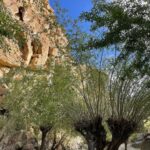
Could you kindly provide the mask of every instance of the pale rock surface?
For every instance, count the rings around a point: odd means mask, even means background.
[[[10,13],[13,19],[18,20],[18,23],[23,27],[23,31],[22,36],[24,36],[26,40],[24,44],[22,49],[12,40],[5,38],[5,42],[10,48],[10,50],[8,51],[4,49],[0,49],[0,76],[3,76],[6,68],[10,68],[20,66],[29,66],[34,68],[44,66],[47,64],[48,59],[52,57],[56,57],[62,52],[64,52],[68,44],[68,41],[62,29],[57,25],[54,26],[55,18],[53,10],[49,5],[48,0],[3,0],[4,4],[4,5]],[[22,7],[24,8],[23,21],[15,14],[19,13],[19,8],[20,8]]]

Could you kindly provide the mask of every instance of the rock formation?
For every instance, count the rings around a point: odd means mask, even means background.
[[[5,11],[11,16],[12,20],[13,20],[20,26],[21,30],[19,33],[19,38],[15,40],[6,36],[3,36],[3,42],[2,40],[3,45],[7,45],[4,47],[0,46],[0,76],[3,76],[5,72],[6,72],[12,67],[23,66],[27,66],[35,68],[36,67],[42,67],[46,65],[48,60],[53,56],[59,57],[63,52],[64,54],[65,49],[68,44],[68,42],[64,33],[62,29],[56,22],[53,10],[49,5],[47,0],[3,0],[3,6],[5,7]],[[21,45],[20,47],[19,43],[20,41]],[[9,50],[6,49],[9,47]],[[18,31],[13,31],[16,32]]]

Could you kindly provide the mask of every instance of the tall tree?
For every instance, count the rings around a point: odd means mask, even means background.
[[[18,75],[16,71],[12,74],[15,79],[9,78],[8,84],[9,88],[9,92],[5,99],[5,104],[4,102],[5,107],[9,110],[9,119],[14,121],[15,126],[18,130],[23,129],[24,126],[26,130],[27,128],[33,125],[37,127],[41,131],[42,135],[40,150],[45,150],[46,148],[46,141],[47,135],[51,129],[59,125],[60,128],[63,118],[63,114],[59,111],[62,104],[63,100],[71,97],[70,83],[71,83],[69,72],[70,72],[69,68],[67,66],[63,67],[62,65],[57,65],[52,69],[51,67],[51,71],[36,71],[26,70],[20,71],[19,70]]]
[[[78,71],[75,73],[77,80],[74,85],[74,89],[77,96],[63,105],[66,105],[65,109],[67,112],[67,117],[69,117],[76,131],[80,133],[84,138],[88,145],[88,150],[98,149],[96,150],[101,150],[107,147],[108,150],[118,150],[122,143],[126,143],[128,139],[132,134],[138,130],[143,121],[149,117],[150,113],[149,109],[150,105],[150,90],[148,84],[149,78],[148,76],[140,77],[127,76],[124,72],[126,72],[126,64],[120,64],[114,67],[112,67],[109,73],[101,70],[102,68],[98,69],[90,65],[83,65],[76,66]],[[102,123],[106,122],[111,133],[112,137],[111,142],[106,142],[106,134],[107,132]]]
[[[110,111],[110,115],[107,121],[107,123],[112,135],[112,140],[108,146],[108,150],[118,150],[121,144],[126,142],[131,135],[133,133],[137,131],[137,130],[143,122],[143,121],[149,117],[150,113],[149,109],[150,105],[150,89],[147,83],[150,80],[148,76],[142,77],[136,77],[136,78],[125,76],[124,71],[126,71],[124,65],[118,65],[117,68],[113,69],[112,73],[110,74],[109,91]]]
[[[150,3],[146,0],[127,0],[123,1],[119,0],[114,1],[100,0],[95,0],[94,5],[90,12],[84,12],[81,16],[81,18],[92,23],[91,28],[92,32],[99,33],[95,35],[88,41],[86,46],[83,45],[84,48],[89,49],[94,49],[92,48],[98,49],[107,48],[111,49],[115,46],[116,50],[119,50],[117,62],[122,60],[126,60],[130,62],[128,67],[130,71],[138,73],[143,76],[146,74],[150,76],[150,19]]]
[[[84,138],[87,143],[88,147],[89,150],[101,150],[105,148],[106,144],[106,133],[105,129],[103,125],[103,119],[106,117],[107,113],[107,90],[106,92],[107,75],[105,72],[99,69],[92,67],[88,65],[82,64],[83,65],[75,66],[75,70],[74,74],[75,74],[76,81],[73,86],[75,93],[74,99],[71,100],[64,104],[67,106],[65,108],[67,116],[69,117],[75,130],[81,134]]]

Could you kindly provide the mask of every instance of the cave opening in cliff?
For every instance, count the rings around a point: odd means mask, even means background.
[[[21,5],[18,9],[18,13],[16,14],[19,18],[19,20],[24,21],[25,8],[22,6]]]

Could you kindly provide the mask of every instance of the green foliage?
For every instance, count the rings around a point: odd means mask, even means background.
[[[18,43],[20,47],[21,48],[22,48],[26,39],[23,37],[22,32],[23,34],[23,30],[21,26],[20,24],[19,26],[19,22],[15,21],[4,7],[1,1],[0,4],[0,42],[2,47],[4,45],[3,41],[4,37],[8,37],[6,38],[12,39],[17,42],[18,42]]]
[[[150,120],[149,116],[147,120],[144,120],[144,130],[148,133],[150,129],[150,122],[149,118]]]
[[[23,128],[25,127],[26,129],[32,125],[39,127],[39,126],[48,125],[57,125],[61,126],[61,121],[63,121],[63,117],[64,117],[60,110],[62,106],[62,102],[69,99],[70,97],[70,85],[69,74],[68,74],[70,70],[67,67],[65,68],[61,66],[55,66],[52,72],[35,71],[35,72],[28,70],[21,69],[17,75],[17,71],[10,73],[10,75],[5,82],[9,83],[10,92],[8,94],[5,99],[5,103],[4,105],[10,112],[10,119],[14,120],[16,129],[18,127]],[[20,76],[20,78],[16,79],[10,79],[10,76],[15,78],[15,76]]]
[[[99,49],[100,48],[107,48],[115,45],[119,51],[118,61],[126,60],[131,62],[129,66],[130,71],[131,69],[135,70],[141,74],[141,75],[150,74],[149,62],[150,62],[149,42],[150,34],[150,7],[148,2],[143,4],[142,5],[140,1],[130,1],[132,0],[126,1],[119,1],[121,0],[110,2],[103,0],[105,1],[97,1],[95,2],[93,7],[90,12],[86,12],[81,15],[81,17],[87,21],[93,22],[92,23],[91,28],[92,32],[97,31],[98,31],[102,32],[102,36],[95,36],[89,40],[86,46],[86,48],[92,49],[93,48]]]
[[[150,106],[150,100],[149,102],[150,96],[150,88],[148,87],[147,86],[147,82],[150,80],[148,76],[143,77],[139,77],[139,76],[135,78],[135,77],[124,76],[125,73],[123,72],[126,70],[126,66],[119,64],[121,65],[116,66],[111,72],[109,86],[109,98],[111,106],[110,109],[111,114],[109,115],[113,118],[117,120],[121,120],[122,118],[127,120],[135,122],[137,125],[141,125],[142,122],[143,124],[143,120],[148,118],[150,114],[149,108]]]
[[[103,118],[105,118],[107,114],[107,107],[106,103],[108,102],[106,96],[107,98],[106,84],[107,86],[108,77],[106,73],[105,72],[89,66],[83,65],[79,65],[74,67],[74,82],[72,86],[74,90],[74,94],[73,98],[68,101],[64,103],[64,111],[68,117],[68,119],[71,123],[73,125],[79,121],[86,120],[91,120],[96,117],[99,116],[100,116]]]
[[[107,133],[107,141],[111,141],[112,136],[109,128],[107,124],[107,119],[111,118],[118,121],[123,120],[135,123],[136,125],[133,132],[141,127],[144,119],[147,119],[150,114],[149,110],[150,104],[149,100],[150,98],[150,90],[147,86],[147,81],[149,81],[149,77],[145,77],[143,78],[139,77],[135,78],[131,77],[129,78],[123,75],[125,70],[126,70],[126,66],[120,64],[116,67],[112,69],[108,75],[100,69],[94,68],[88,65],[81,65],[76,67],[75,73],[75,77],[74,77],[76,81],[73,85],[75,94],[74,98],[64,104],[65,111],[69,121],[74,125],[76,122],[81,121],[84,125],[84,120],[91,120],[97,116],[101,116],[103,120],[105,129]],[[122,129],[117,128],[117,124],[114,125],[118,130],[114,132],[122,133]],[[124,129],[123,125],[120,126]],[[126,124],[124,124],[124,125],[126,129]],[[129,133],[124,133],[127,134]]]

